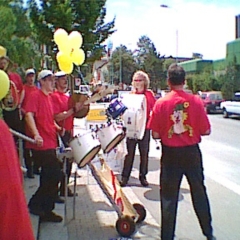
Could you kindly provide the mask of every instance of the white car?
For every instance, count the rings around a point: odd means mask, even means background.
[[[220,108],[221,108],[223,112],[223,116],[224,118],[228,118],[231,115],[236,115],[240,116],[240,92],[236,92],[234,95],[233,99],[225,101],[220,104]]]

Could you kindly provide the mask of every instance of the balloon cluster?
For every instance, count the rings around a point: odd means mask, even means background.
[[[59,51],[56,56],[56,57],[59,67],[60,70],[63,71],[68,74],[72,73],[74,64],[78,66],[82,64],[84,64],[83,63],[85,59],[85,54],[83,50],[81,49],[82,43],[83,42],[82,35],[77,31],[72,31],[68,36],[68,34],[64,29],[60,28],[55,31],[54,36],[54,40],[58,47]]]
[[[0,100],[6,96],[9,90],[10,84],[9,78],[7,74],[4,71],[0,70]]]

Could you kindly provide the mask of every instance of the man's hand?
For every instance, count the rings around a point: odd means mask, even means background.
[[[38,147],[42,147],[43,145],[43,140],[41,136],[39,135],[35,135],[34,138],[35,142]]]

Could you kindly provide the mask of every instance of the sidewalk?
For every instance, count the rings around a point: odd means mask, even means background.
[[[40,240],[56,240],[54,239],[63,240],[87,240],[91,239],[96,240],[102,240],[117,239],[120,237],[117,232],[115,226],[118,216],[113,207],[87,168],[77,170],[78,175],[76,191],[79,195],[76,197],[75,212],[75,219],[73,209],[74,199],[68,197],[66,204],[55,204],[55,212],[63,216],[66,207],[66,217],[62,223],[39,223],[39,218],[31,214],[31,218],[36,238]],[[136,225],[136,232],[131,239],[160,239],[159,234],[159,226],[147,210],[147,216],[143,223]],[[33,179],[29,179],[25,178],[25,184],[24,184],[27,197],[28,199],[36,189],[38,182],[38,176]],[[131,203],[141,203],[129,186],[123,189],[123,190],[127,197]],[[71,178],[70,186],[73,190],[73,182],[74,178]]]

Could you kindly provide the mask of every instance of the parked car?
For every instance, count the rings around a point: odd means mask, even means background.
[[[235,92],[235,93],[232,99],[225,101],[220,104],[220,106],[223,112],[223,116],[224,118],[228,118],[229,116],[234,115],[240,116],[240,92]]]
[[[207,113],[222,113],[222,109],[220,107],[221,102],[225,101],[224,100],[221,91],[210,91],[208,92],[199,92],[199,94],[203,102],[205,109]]]

